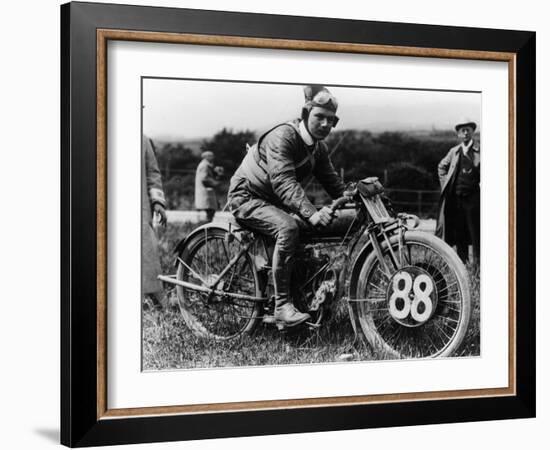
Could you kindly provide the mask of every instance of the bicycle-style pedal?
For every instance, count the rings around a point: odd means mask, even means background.
[[[266,324],[274,324],[276,323],[275,319],[273,315],[264,315],[262,319],[262,322]]]
[[[286,323],[282,321],[276,321],[274,314],[265,313],[262,318],[262,322],[265,324],[271,324],[276,325],[277,329],[282,332],[288,330],[293,330],[301,328],[301,326],[310,323],[308,322],[302,322],[291,324]],[[311,326],[317,327],[319,326],[312,323],[311,322]]]
[[[267,315],[263,316],[262,321],[264,324],[275,325],[279,332],[286,332],[291,330],[295,330],[301,328],[300,325],[304,324],[306,323],[302,323],[293,325],[289,325],[283,322],[277,322],[273,315]]]
[[[298,330],[303,329],[303,326],[307,326],[313,329],[313,328],[316,329],[320,326],[309,322],[303,322],[295,324],[289,325],[283,322],[279,322],[275,321],[274,322],[277,328],[280,332],[290,332]]]
[[[278,331],[282,334],[290,334],[298,332],[298,330],[302,329],[301,325],[303,325],[303,323],[298,324],[290,326],[284,323],[280,322],[274,322],[276,326]]]

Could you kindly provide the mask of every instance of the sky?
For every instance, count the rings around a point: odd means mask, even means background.
[[[147,78],[143,80],[143,132],[154,139],[173,140],[190,140],[209,137],[225,127],[238,131],[247,129],[261,134],[276,124],[298,117],[304,101],[303,86],[299,85],[262,83]],[[340,119],[337,129],[357,129],[373,131],[452,130],[459,121],[476,121],[480,127],[481,93],[378,88],[365,87],[329,86],[330,91],[335,95],[339,103],[338,115]]]

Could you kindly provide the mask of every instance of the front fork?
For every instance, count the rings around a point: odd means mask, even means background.
[[[398,234],[398,248],[396,252],[390,243],[390,241],[387,230],[381,230],[381,231],[374,229],[368,231],[369,239],[376,255],[385,274],[390,278],[393,272],[406,265],[408,259],[405,253],[404,234],[404,227],[400,225],[395,229],[394,227],[391,231]],[[388,264],[388,262],[383,253],[381,244],[384,240],[387,245],[388,252],[393,269]]]

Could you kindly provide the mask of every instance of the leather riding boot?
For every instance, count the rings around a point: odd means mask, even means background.
[[[311,318],[309,314],[300,312],[292,303],[290,296],[290,276],[292,272],[293,255],[285,254],[276,250],[273,260],[273,274],[275,297],[275,302],[274,319],[279,329],[291,327],[301,324]]]

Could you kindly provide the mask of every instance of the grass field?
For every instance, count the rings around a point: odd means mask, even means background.
[[[177,307],[169,307],[175,304],[175,289],[169,288],[164,292],[163,303],[166,307],[161,311],[147,310],[143,312],[142,321],[143,345],[143,370],[158,370],[213,367],[278,365],[283,364],[304,364],[385,359],[385,355],[376,353],[360,339],[356,339],[347,312],[345,302],[338,303],[333,318],[318,330],[312,331],[304,329],[291,333],[279,333],[274,326],[261,324],[257,327],[252,335],[245,335],[235,340],[219,342],[195,336],[187,327]],[[472,312],[469,328],[465,339],[457,353],[458,356],[478,356],[480,352],[480,327],[479,272],[473,267],[468,267],[472,292]],[[162,230],[160,238],[161,262],[163,273],[174,273],[173,263],[174,259],[173,250],[178,240],[189,233],[197,225],[179,224],[168,226],[166,230]]]

